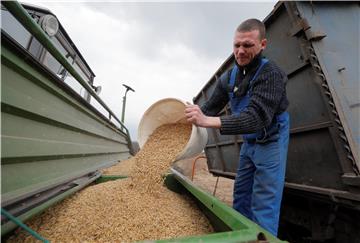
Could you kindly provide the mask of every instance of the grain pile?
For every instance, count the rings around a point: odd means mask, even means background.
[[[52,242],[130,242],[144,240],[164,239],[203,234],[212,232],[211,226],[205,217],[189,199],[171,191],[164,187],[162,175],[167,172],[170,164],[185,145],[191,132],[191,126],[182,124],[160,126],[153,134],[143,148],[134,158],[135,166],[128,179],[112,181],[88,187],[46,211],[28,223],[30,227]],[[7,241],[11,242],[34,242],[34,238],[20,231]]]
[[[126,160],[124,160],[111,167],[104,169],[102,172],[103,175],[130,175],[132,170],[135,165],[135,161],[136,161],[134,157],[131,158]]]

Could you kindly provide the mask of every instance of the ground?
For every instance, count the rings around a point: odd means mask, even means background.
[[[204,190],[212,194],[219,199],[230,206],[232,206],[232,200],[233,188],[234,180],[229,179],[222,177],[218,177],[214,176],[209,172],[206,158],[200,158],[195,162],[194,176],[193,180],[194,184],[198,186]],[[175,168],[179,170],[184,175],[191,179],[192,175],[193,161],[194,163],[195,158],[179,161],[175,163]],[[216,186],[216,184],[218,178],[218,182]]]

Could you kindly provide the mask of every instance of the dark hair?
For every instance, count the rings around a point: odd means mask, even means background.
[[[239,32],[247,32],[255,30],[258,30],[259,32],[259,36],[260,40],[264,39],[265,37],[265,25],[260,20],[256,19],[249,19],[244,21],[235,29]]]

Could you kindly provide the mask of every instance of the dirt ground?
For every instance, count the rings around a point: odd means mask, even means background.
[[[211,174],[208,170],[207,162],[206,158],[201,158],[196,161],[193,180],[194,184],[198,186],[202,189],[208,192],[230,206],[232,206],[232,202],[233,198],[232,196],[233,192],[233,186],[234,180],[229,179],[221,177],[216,177]],[[195,158],[190,158],[192,159],[182,160],[175,163],[174,167],[187,177],[191,179],[192,173],[193,162]],[[218,178],[217,187],[216,182]]]

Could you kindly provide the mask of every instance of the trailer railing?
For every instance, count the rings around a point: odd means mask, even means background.
[[[120,125],[120,130],[125,132],[128,138],[129,142],[129,146],[131,146],[130,134],[128,130],[124,124],[104,102],[95,92],[68,61],[64,55],[59,51],[46,34],[42,29],[34,20],[23,7],[19,2],[15,1],[3,1],[2,3],[13,16],[39,41],[47,50],[77,81],[90,93],[92,97],[96,99],[109,114],[109,121],[113,117]]]

